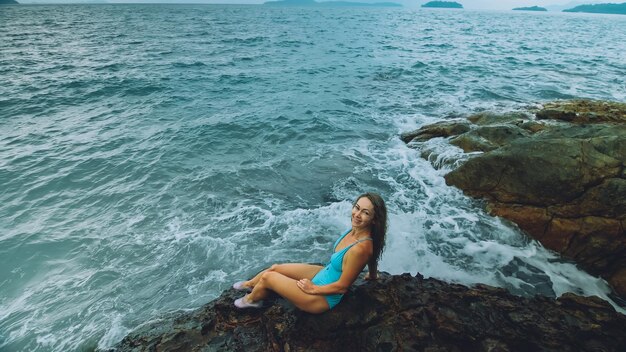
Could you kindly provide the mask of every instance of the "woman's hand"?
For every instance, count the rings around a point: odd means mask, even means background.
[[[297,282],[297,286],[304,292],[308,294],[317,294],[317,286],[314,284],[308,279],[302,279],[298,281]]]
[[[376,280],[377,278],[377,273],[373,273],[369,272],[365,275],[364,279],[367,280]]]

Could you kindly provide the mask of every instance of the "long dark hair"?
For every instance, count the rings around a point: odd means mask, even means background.
[[[365,197],[369,199],[373,205],[374,209],[374,218],[371,227],[371,233],[373,241],[373,255],[368,264],[376,266],[384,249],[387,226],[387,212],[385,203],[383,199],[378,193],[368,192],[358,196],[354,202],[353,207],[361,198]]]

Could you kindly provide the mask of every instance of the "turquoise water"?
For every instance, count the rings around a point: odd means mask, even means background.
[[[377,191],[387,199],[390,215],[389,243],[380,268],[393,273],[412,272],[463,284],[484,283],[505,287],[518,294],[555,296],[567,292],[608,297],[607,285],[523,236],[513,225],[484,214],[481,203],[444,184],[443,175],[467,156],[437,139],[411,150],[398,139],[399,133],[442,119],[486,109],[508,111],[555,99],[580,97],[626,101],[626,43],[624,39],[625,17],[604,15],[355,8],[266,8],[259,6],[127,5],[71,5],[63,6],[7,6],[0,8],[0,311],[0,351],[79,351],[111,346],[139,324],[175,310],[196,308],[218,296],[233,283],[270,264],[282,261],[326,262],[334,239],[349,225],[350,200],[365,190]],[[424,148],[438,151],[437,169],[418,156]]]

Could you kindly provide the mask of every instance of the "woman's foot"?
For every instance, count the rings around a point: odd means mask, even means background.
[[[238,299],[234,300],[234,305],[238,308],[242,309],[247,308],[261,308],[263,304],[263,302],[262,301],[254,302],[247,300],[247,295],[243,297]]]
[[[238,281],[240,282],[236,282],[232,287],[236,290],[251,292],[252,290],[252,288],[248,286],[245,286],[245,283],[247,283],[247,281]]]

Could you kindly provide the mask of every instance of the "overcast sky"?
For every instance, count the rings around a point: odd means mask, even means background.
[[[541,6],[562,5],[569,8],[581,4],[604,3],[620,3],[626,0],[529,0],[449,0],[459,2],[467,9],[480,9],[509,10],[515,7],[528,6],[536,5]],[[157,2],[180,3],[210,3],[233,4],[259,4],[269,0],[105,0],[106,2],[115,3],[144,3]],[[428,0],[345,0],[343,1],[370,2],[396,2],[408,7],[417,7],[422,4],[428,2]],[[18,2],[24,3],[39,2],[87,2],[90,0],[18,0]],[[315,0],[318,2],[330,0]]]

